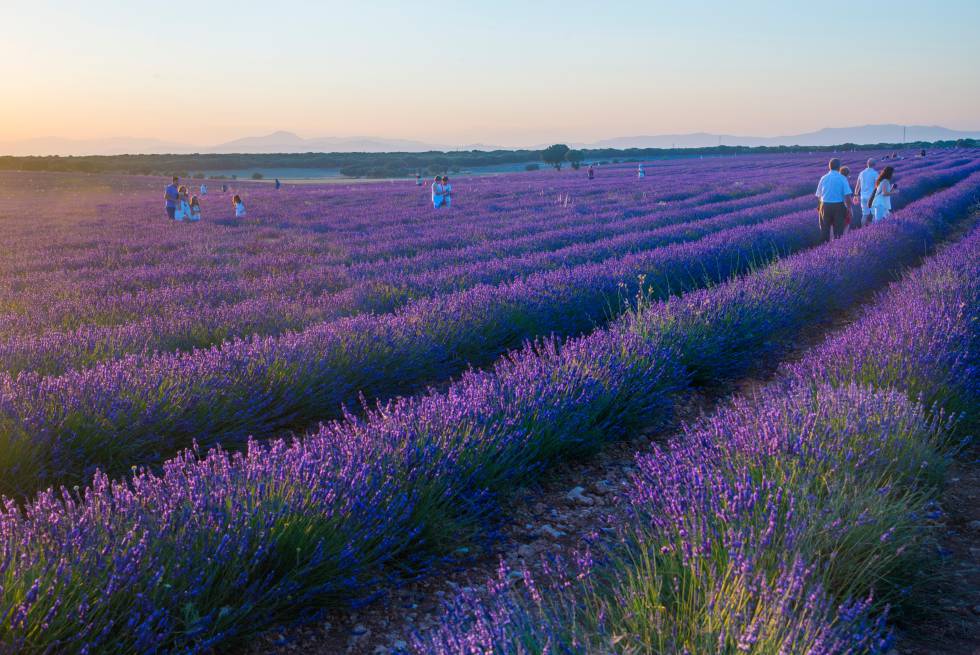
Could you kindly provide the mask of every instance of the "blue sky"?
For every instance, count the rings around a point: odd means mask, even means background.
[[[556,139],[575,141],[625,135],[704,131],[766,135],[798,132],[822,127],[884,122],[936,124],[980,130],[980,2],[973,0],[926,2],[576,2],[496,0],[492,2],[241,2],[200,0],[196,2],[5,0],[0,32],[0,68],[4,81],[4,102],[0,104],[0,140],[54,135],[70,137],[141,136],[204,144],[283,128],[308,136],[378,135],[454,143],[534,144]]]

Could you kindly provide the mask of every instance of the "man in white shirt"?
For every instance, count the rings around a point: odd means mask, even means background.
[[[860,227],[870,224],[871,209],[869,205],[872,194],[874,190],[878,174],[874,167],[876,163],[875,158],[869,158],[867,162],[867,166],[858,176],[854,191],[855,198],[859,200],[861,211]]]
[[[840,159],[834,158],[829,161],[829,172],[820,179],[815,194],[820,202],[818,210],[820,231],[824,242],[830,242],[831,228],[835,238],[839,238],[843,235],[846,224],[847,212],[846,200],[852,193],[850,186],[846,178],[839,172],[841,164]]]

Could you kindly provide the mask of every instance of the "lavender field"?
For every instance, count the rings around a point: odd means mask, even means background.
[[[980,192],[980,153],[954,149],[894,161],[901,190],[890,219],[821,245],[812,190],[826,167],[826,153],[680,159],[649,164],[642,180],[631,165],[600,166],[593,181],[572,170],[455,179],[452,209],[432,210],[427,188],[405,182],[285,186],[235,182],[248,204],[248,218],[235,219],[230,197],[211,182],[199,225],[166,221],[159,178],[0,172],[0,562],[0,653],[210,653],[241,649],[266,631],[384,602],[392,590],[499,550],[512,496],[564,462],[588,460],[607,444],[641,434],[657,436],[620,490],[621,521],[538,568],[504,561],[499,579],[448,600],[440,615],[385,651],[430,653],[886,653],[895,641],[891,622],[929,586],[929,516],[955,445],[980,424],[980,258],[976,216]],[[692,392],[726,397],[738,381],[785,361],[755,395],[740,397],[695,421],[676,419]],[[853,324],[802,353],[793,349],[809,329],[851,314]],[[843,161],[858,172],[869,152],[848,152]]]

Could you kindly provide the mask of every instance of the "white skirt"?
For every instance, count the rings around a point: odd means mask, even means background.
[[[876,223],[882,221],[890,215],[890,207],[882,204],[875,203],[872,207],[873,215],[873,221]]]

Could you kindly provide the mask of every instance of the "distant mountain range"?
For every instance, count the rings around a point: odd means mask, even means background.
[[[347,137],[325,137],[306,139],[288,131],[278,131],[265,136],[247,137],[220,144],[206,149],[201,152],[222,153],[294,153],[317,152],[421,152],[433,150],[450,150],[451,146],[432,144],[412,140],[388,139],[367,136]]]
[[[952,140],[967,138],[980,139],[980,131],[962,131],[936,126],[882,124],[855,127],[827,128],[802,134],[771,137],[751,137],[722,134],[701,133],[669,135],[622,137],[604,140],[591,144],[578,144],[574,147],[607,148],[693,148],[723,145],[734,146],[829,146],[847,143],[865,144]]]
[[[0,155],[80,155],[230,153],[380,152],[422,152],[426,151],[515,149],[483,144],[452,145],[429,143],[419,141],[365,136],[304,138],[288,131],[278,131],[268,135],[243,138],[212,146],[198,146],[155,139],[118,137],[114,138],[79,140],[53,137],[0,142]],[[759,137],[704,133],[620,137],[589,143],[569,143],[574,148],[692,148],[722,145],[735,146],[826,146],[847,143],[865,144],[890,143],[921,141],[955,140],[963,138],[980,139],[980,131],[964,131],[935,126],[883,124],[853,127],[829,128],[802,134],[771,137]],[[538,150],[549,144],[542,144],[528,148]]]

